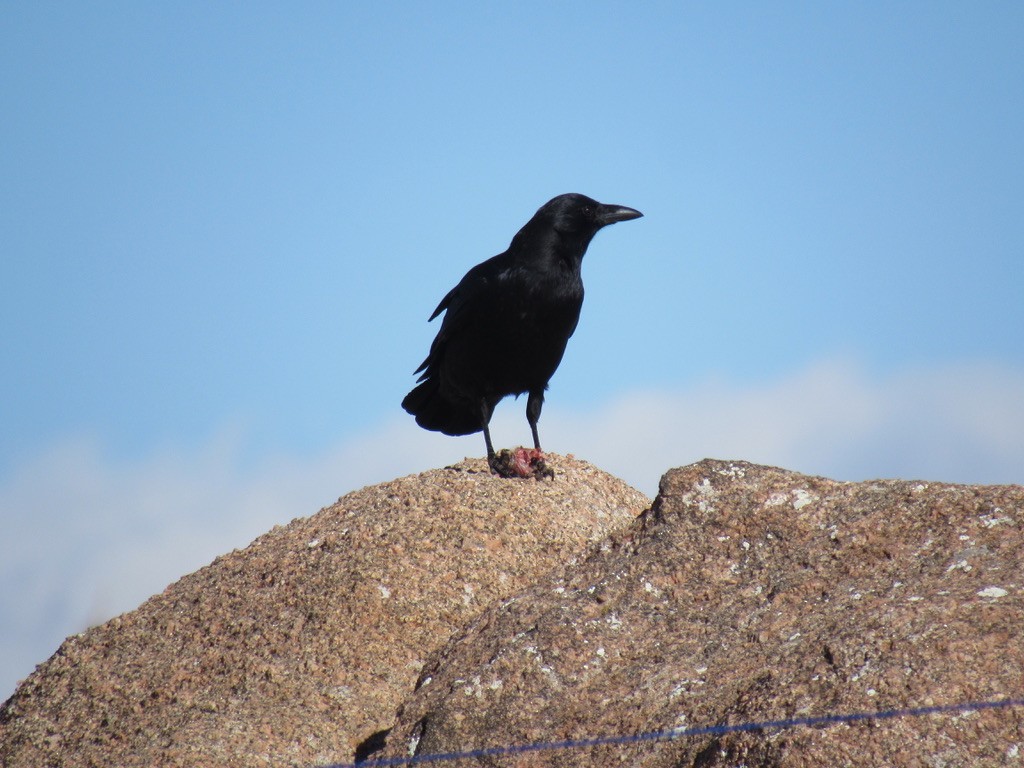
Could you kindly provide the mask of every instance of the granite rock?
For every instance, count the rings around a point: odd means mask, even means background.
[[[613,535],[584,562],[572,563],[480,614],[430,659],[375,759],[719,725],[1024,697],[1024,487],[982,487],[903,481],[844,483],[746,463],[709,460],[665,474],[653,508]],[[590,748],[550,750],[481,758],[472,763],[483,766],[641,766],[645,768],[791,766],[998,766],[1024,763],[1024,707],[862,721],[842,725],[773,729]]]
[[[282,526],[177,582],[133,611],[64,641],[55,655],[37,668],[0,710],[0,764],[9,768],[52,766],[308,766],[351,760],[360,744],[374,744],[374,734],[391,724],[396,708],[411,690],[426,657],[465,622],[559,566],[573,562],[615,528],[626,525],[651,502],[617,479],[570,457],[551,456],[555,480],[504,480],[492,477],[480,459],[352,492],[318,514]]]

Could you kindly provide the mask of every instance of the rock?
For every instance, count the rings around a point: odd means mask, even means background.
[[[308,766],[351,760],[360,744],[375,745],[414,683],[425,658],[466,621],[564,563],[573,563],[587,548],[649,507],[649,500],[620,481],[579,460],[552,456],[556,479],[512,481],[491,477],[481,459],[353,492],[315,515],[276,529],[177,582],[133,611],[69,639],[17,689],[0,711],[0,763],[9,768],[51,766]]]
[[[692,727],[1022,697],[1024,687],[1024,487],[976,487],[901,481],[844,483],[738,462],[706,461],[665,474],[654,508],[613,536],[585,562],[569,565],[479,615],[428,662],[377,759]],[[701,766],[949,766],[1018,765],[1024,754],[1024,707],[860,722],[823,728],[804,727],[589,748],[529,752],[478,764],[529,766]]]

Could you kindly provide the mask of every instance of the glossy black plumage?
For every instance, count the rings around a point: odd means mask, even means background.
[[[528,393],[527,412],[536,451],[541,451],[537,427],[547,384],[562,359],[566,344],[576,327],[584,295],[581,273],[581,261],[595,233],[608,224],[640,217],[641,212],[620,205],[605,205],[579,194],[563,194],[546,203],[515,236],[506,251],[473,267],[441,301],[429,319],[445,314],[428,356],[415,373],[421,373],[418,385],[403,399],[402,406],[424,428],[455,436],[484,431],[489,462],[495,463],[488,425],[493,409],[503,397]]]

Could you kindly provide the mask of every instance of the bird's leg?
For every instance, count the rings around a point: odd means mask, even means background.
[[[488,402],[487,398],[481,398],[481,424],[487,451],[487,461],[489,469],[498,476],[506,478],[514,477],[518,474],[510,451],[504,449],[499,453],[495,453],[489,431],[489,421],[493,412],[494,405]]]
[[[542,408],[544,399],[543,389],[530,391],[526,410],[527,418],[531,428],[534,444],[534,450],[526,452],[526,459],[531,472],[534,477],[541,477],[554,478],[554,472],[545,461],[545,457],[540,445],[537,423],[538,423]]]
[[[495,452],[490,438],[488,425],[484,424],[483,431],[486,447],[488,463],[493,463],[495,456]]]
[[[493,468],[495,460],[495,453],[489,432],[489,421],[493,412],[493,407],[485,398],[481,400],[481,414],[482,430],[484,435],[487,453],[488,464]]]
[[[537,426],[543,402],[543,390],[530,392],[527,405],[527,417],[530,424],[535,446],[532,451],[522,447],[513,450],[503,449],[498,452],[494,451],[489,432],[488,424],[494,407],[485,397],[481,402],[481,423],[488,454],[488,465],[492,472],[502,477],[509,478],[521,477],[554,478],[554,473],[548,466],[540,446]]]
[[[528,422],[531,428],[535,449],[538,453],[542,450],[540,444],[537,425],[542,409],[544,398],[543,390],[532,390],[529,394],[526,411]]]

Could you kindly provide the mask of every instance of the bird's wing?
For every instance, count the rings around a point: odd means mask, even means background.
[[[460,286],[456,286],[445,295],[428,319],[428,323],[432,321],[443,311],[447,310],[453,300],[456,296]]]
[[[429,367],[440,360],[447,340],[467,325],[478,322],[481,315],[486,315],[495,294],[495,289],[508,278],[508,266],[505,262],[505,254],[500,254],[477,265],[468,271],[459,283],[445,295],[429,318],[428,323],[445,312],[441,327],[431,346],[429,355],[415,373],[426,372],[421,379],[430,375]]]

